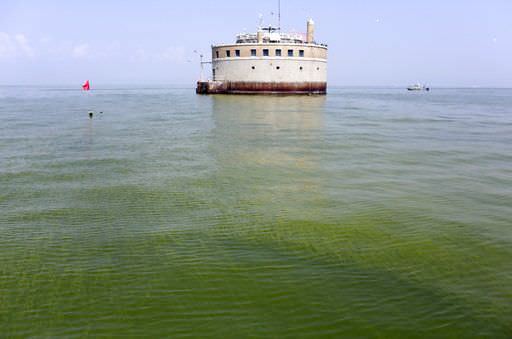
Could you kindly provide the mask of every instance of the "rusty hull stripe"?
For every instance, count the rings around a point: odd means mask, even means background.
[[[303,82],[299,83],[293,82],[224,82],[198,82],[196,92],[199,94],[255,94],[278,93],[301,94],[326,94],[327,86],[327,82]]]

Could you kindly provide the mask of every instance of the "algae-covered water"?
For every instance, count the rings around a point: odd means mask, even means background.
[[[429,93],[408,93],[402,89],[366,89],[330,88],[329,96],[196,96],[192,89],[127,87],[98,89],[89,94],[65,87],[0,87],[0,336],[57,336],[236,337],[454,337],[512,338],[512,89],[435,89]],[[96,111],[90,120],[88,110]]]

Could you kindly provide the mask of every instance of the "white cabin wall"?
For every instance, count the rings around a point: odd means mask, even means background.
[[[282,58],[262,57],[260,58],[220,58],[213,61],[212,68],[215,72],[214,80],[220,81],[263,82],[327,82],[327,61],[320,59],[298,58]],[[251,69],[254,65],[255,69]]]

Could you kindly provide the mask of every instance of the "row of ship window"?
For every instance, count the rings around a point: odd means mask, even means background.
[[[252,66],[251,69],[254,70],[257,68],[254,66]],[[276,66],[276,69],[279,70],[280,70],[280,66]],[[299,68],[302,72],[303,68],[302,66],[301,66]],[[317,67],[316,70],[319,71],[320,69],[320,67]],[[215,69],[214,70],[215,72]]]
[[[293,57],[295,56],[295,52],[293,49],[289,49],[287,52],[288,57]],[[263,56],[270,56],[270,50],[268,49],[262,49]],[[276,49],[275,52],[275,56],[277,57],[281,57],[282,55],[282,50],[280,49]],[[258,56],[257,54],[257,50],[255,49],[251,49],[251,56],[254,57]],[[300,57],[304,57],[304,50],[299,50],[298,52],[298,56]],[[231,57],[231,50],[226,50],[225,53],[226,53],[225,57]],[[240,57],[240,50],[235,50],[234,56],[236,57]],[[220,54],[219,51],[216,51],[216,58],[220,58]]]

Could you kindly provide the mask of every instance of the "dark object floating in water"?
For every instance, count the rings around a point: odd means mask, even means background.
[[[89,118],[92,119],[93,118],[93,114],[95,114],[91,111],[89,111],[88,115],[89,113]]]

